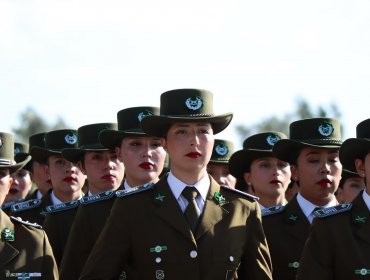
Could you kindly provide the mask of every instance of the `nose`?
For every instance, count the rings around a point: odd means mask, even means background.
[[[330,165],[329,163],[325,161],[323,164],[321,171],[321,173],[325,174],[329,174],[330,172]]]
[[[193,146],[198,146],[199,144],[199,138],[197,133],[195,132],[193,132],[191,136],[191,140],[190,145]]]

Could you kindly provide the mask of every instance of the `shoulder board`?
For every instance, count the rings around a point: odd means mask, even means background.
[[[25,202],[16,203],[11,206],[11,211],[15,213],[19,212],[36,208],[40,206],[42,202],[42,200],[40,199],[31,199],[33,200],[23,201]]]
[[[282,212],[285,208],[286,207],[281,205],[277,205],[275,206],[274,206],[267,208],[261,210],[261,213],[263,217],[266,216],[268,216],[276,214]]]
[[[32,222],[22,220],[22,219],[23,218],[19,217],[10,216],[10,218],[14,221],[22,224],[28,226],[30,226],[41,229],[42,227],[42,226],[36,223],[30,223]]]
[[[3,210],[5,210],[11,208],[11,206],[17,203],[20,203],[25,201],[25,199],[18,199],[20,200],[12,201],[8,202],[2,205],[1,208]]]
[[[351,203],[347,203],[345,204],[341,204],[331,207],[321,209],[313,212],[316,217],[321,218],[327,217],[330,216],[349,211],[352,207],[352,205]]]
[[[113,197],[114,197],[115,192],[113,191],[107,191],[95,195],[87,196],[83,197],[80,201],[80,203],[84,205],[100,201],[107,200]]]
[[[257,201],[259,198],[255,196],[249,194],[245,192],[238,190],[234,188],[231,188],[227,186],[223,185],[221,185],[222,190],[226,190],[234,193],[243,196],[243,197],[253,201]]]
[[[148,190],[153,188],[154,184],[153,183],[149,183],[138,187],[133,188],[129,190],[122,190],[116,191],[116,196],[119,197],[123,197],[138,193]]]
[[[79,200],[74,200],[76,201],[65,202],[67,203],[62,203],[54,205],[50,205],[46,207],[46,214],[49,213],[53,213],[58,212],[75,208],[80,204]]]

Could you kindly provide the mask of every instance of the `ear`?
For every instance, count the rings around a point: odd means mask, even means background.
[[[8,191],[12,185],[14,181],[13,176],[12,178],[9,174],[9,184]]]
[[[122,163],[121,151],[122,151],[121,147],[115,147],[115,152],[117,156],[117,157]]]
[[[360,159],[355,159],[355,165],[357,173],[363,178],[365,178],[365,168],[364,161]]]
[[[250,179],[251,177],[251,173],[249,172],[244,172],[243,175],[244,181],[249,185],[251,185]]]
[[[86,174],[86,168],[85,170],[83,163],[82,165],[82,161],[78,161],[77,164],[78,167],[85,176]]]
[[[295,165],[290,165],[291,173],[291,177],[293,181],[298,182],[299,180],[299,172]]]
[[[162,147],[163,147],[166,152],[168,152],[167,148],[167,144],[165,138],[161,137],[163,138],[160,138],[160,142]]]

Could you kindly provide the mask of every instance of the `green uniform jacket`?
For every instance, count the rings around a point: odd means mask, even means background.
[[[1,233],[0,248],[0,279],[39,279],[49,280],[58,279],[58,271],[48,239],[44,231],[36,227],[10,218],[0,209],[0,229]],[[3,235],[4,228],[7,228],[14,233],[14,240],[6,241]],[[27,273],[32,273],[29,278],[27,278]]]
[[[67,242],[70,231],[78,208],[79,203],[77,200],[72,202],[62,203],[58,205],[53,205],[52,207],[64,205],[70,203],[75,203],[73,208],[62,209],[62,208],[59,209],[60,211],[49,213],[47,212],[45,221],[43,227],[49,239],[51,247],[52,247],[55,259],[58,266],[59,267]]]
[[[105,224],[107,220],[114,201],[116,197],[114,191],[110,192],[111,196],[105,200],[98,201],[87,204],[81,204],[78,208],[78,210],[72,226],[60,266],[60,279],[71,280],[77,280],[88,257]]]
[[[45,210],[46,206],[53,204],[50,197],[52,190],[49,190],[41,199],[40,203],[38,203],[36,207],[28,208],[18,211],[14,211],[14,206],[17,210],[18,209],[17,204],[12,206],[12,210],[9,215],[20,217],[24,220],[27,221],[41,225],[43,225],[45,218]],[[29,202],[37,202],[40,200],[38,199],[34,199],[32,200],[24,201],[23,204],[29,203],[27,204],[32,205],[33,204]],[[18,204],[21,205],[23,203]]]
[[[301,266],[300,266],[297,279],[334,280],[341,280],[370,279],[370,213],[362,197],[362,191],[353,202],[352,208],[347,211],[323,218],[316,218],[312,225],[310,235],[302,255]]]
[[[300,207],[295,196],[283,209],[282,211],[268,216],[263,216],[263,226],[270,251],[273,269],[273,280],[286,280],[295,279],[304,245],[309,233],[310,224]]]
[[[222,188],[211,178],[211,185],[197,232],[193,235],[178,204],[169,187],[166,175],[151,189],[116,199],[107,222],[83,269],[80,279],[116,279],[126,265],[132,269],[133,275],[130,279],[152,279],[201,280],[250,279],[256,280],[265,279],[271,279],[271,264],[268,248],[262,227],[260,210],[258,204],[247,195]],[[224,199],[215,200],[214,195],[219,192]]]

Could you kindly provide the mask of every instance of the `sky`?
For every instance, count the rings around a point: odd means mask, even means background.
[[[234,118],[230,126],[215,137],[233,140],[237,147],[241,147],[241,140],[236,133],[236,125],[254,125],[272,116],[281,117],[294,112],[299,98],[306,100],[313,108],[320,106],[326,108],[334,102],[342,114],[341,120],[345,129],[343,138],[354,137],[357,123],[370,117],[370,2],[366,0],[347,1],[335,0],[288,1],[210,0],[134,0],[62,0],[0,0],[0,95],[3,101],[0,113],[0,131],[11,132],[12,128],[19,127],[20,115],[29,106],[52,125],[60,116],[72,128],[92,123],[116,121],[116,113],[122,109],[135,106],[159,106],[160,94],[165,91],[180,88],[203,88],[213,92],[215,114],[234,112]]]

